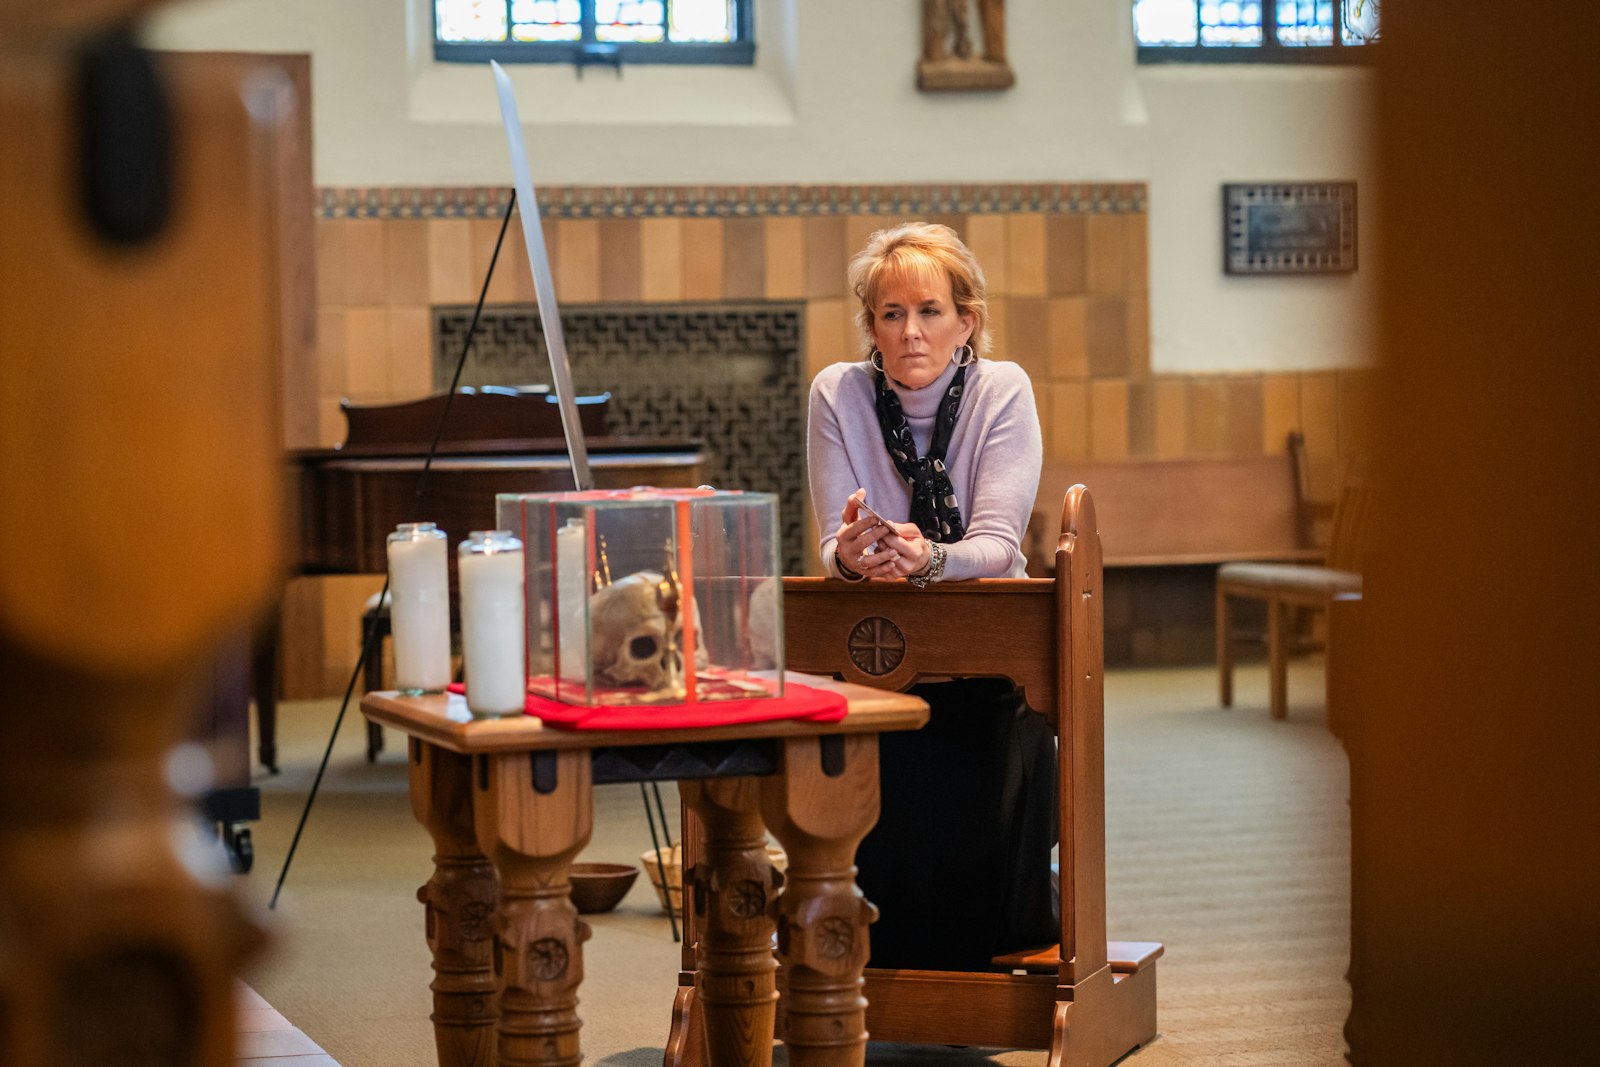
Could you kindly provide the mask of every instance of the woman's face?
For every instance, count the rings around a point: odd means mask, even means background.
[[[975,325],[972,316],[956,313],[949,277],[940,273],[936,281],[922,281],[912,278],[888,279],[879,291],[873,311],[873,335],[877,349],[882,353],[885,372],[893,379],[909,389],[922,388],[937,379],[949,365],[956,349],[968,341]]]

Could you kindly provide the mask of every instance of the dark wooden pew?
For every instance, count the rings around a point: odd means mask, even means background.
[[[1290,563],[1319,561],[1315,529],[1329,509],[1306,501],[1303,438],[1292,432],[1283,454],[1182,459],[1139,458],[1046,464],[1041,474],[1036,506],[1023,544],[1030,576],[1054,574],[1055,504],[1072,484],[1085,484],[1092,491],[1100,517],[1106,575],[1106,659],[1111,666],[1207,663],[1215,646],[1213,606],[1215,568],[1231,561]]]

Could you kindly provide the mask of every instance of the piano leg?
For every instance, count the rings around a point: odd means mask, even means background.
[[[278,774],[276,731],[276,715],[278,675],[278,628],[274,622],[257,644],[251,664],[251,689],[256,708],[258,743],[257,753],[259,762],[271,774]]]
[[[363,614],[362,639],[365,643],[366,652],[363,664],[363,683],[365,692],[374,692],[384,689],[383,668],[383,641],[391,632],[389,615],[386,609],[374,605]],[[366,758],[369,763],[375,762],[385,746],[381,724],[368,720],[366,724],[367,743]]]

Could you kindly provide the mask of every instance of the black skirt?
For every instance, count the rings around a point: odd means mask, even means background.
[[[1050,851],[1058,839],[1058,779],[1055,738],[1045,718],[1025,707],[1021,692],[1003,679],[967,679],[917,686],[910,691],[930,703],[930,722],[922,729],[880,735],[881,816],[858,850],[858,883],[869,900],[880,908],[880,920],[870,928],[870,966],[938,970],[992,971],[992,956],[1059,940],[1058,898],[1051,882]]]

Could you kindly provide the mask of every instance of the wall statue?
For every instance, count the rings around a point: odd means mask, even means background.
[[[977,26],[972,22],[974,0],[922,0],[923,32],[922,57],[918,65],[918,87],[925,91],[961,91],[1006,89],[1014,85],[1014,75],[1005,57],[1005,0],[976,0]],[[974,45],[975,30],[981,33],[981,50]]]

